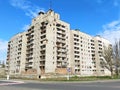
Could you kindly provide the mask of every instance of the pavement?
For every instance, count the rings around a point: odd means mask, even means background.
[[[120,81],[119,79],[111,80],[105,80],[89,81],[65,81],[67,82],[61,81],[45,81],[29,80],[21,80],[15,79],[13,80],[0,80],[0,90],[120,90]]]
[[[15,79],[11,79],[7,80],[4,78],[2,79],[0,79],[0,84],[2,80],[2,82],[10,82],[14,83],[12,82],[19,83],[34,83],[32,82],[37,83],[47,83],[45,82],[50,83],[62,83],[60,82],[65,83],[93,83],[97,82],[95,83],[102,82],[120,82],[120,79],[104,80],[100,80],[90,81],[47,81],[33,80],[29,80]]]
[[[5,81],[16,81],[20,82],[18,81],[23,82],[28,82],[41,83],[47,83],[45,82],[51,83],[55,83],[53,82],[58,83],[62,83],[60,82],[65,83],[79,83],[77,82],[82,83],[88,83],[101,82],[120,82],[120,79],[114,79],[104,80],[100,80],[86,81],[68,81],[70,80],[66,81],[68,80],[64,81],[49,81],[35,80],[29,80],[15,79],[12,79],[8,80],[2,80]]]
[[[0,86],[10,85],[21,84],[25,82],[23,81],[11,80],[0,80]]]

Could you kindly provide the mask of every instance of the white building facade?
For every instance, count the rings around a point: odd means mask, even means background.
[[[11,75],[34,75],[38,77],[39,77],[46,74],[67,74],[68,72],[68,67],[70,70],[70,74],[78,75],[83,76],[87,76],[100,75],[100,73],[98,73],[99,67],[99,53],[97,53],[98,48],[104,48],[99,46],[98,42],[98,38],[94,37],[91,36],[78,30],[70,30],[70,24],[60,20],[60,15],[56,13],[52,10],[47,11],[49,12],[43,13],[45,12],[40,12],[38,16],[32,20],[32,22],[27,31],[16,35],[12,37],[8,44],[8,52],[6,64],[6,68],[7,72]],[[106,41],[100,38],[105,44],[106,42]],[[108,74],[110,73],[106,72],[104,75],[107,73]]]
[[[92,37],[90,35],[83,33],[78,30],[71,30],[70,33],[71,31],[70,36],[70,45],[69,43],[70,47],[70,51],[71,51],[70,55],[70,59],[71,65],[73,69],[74,74],[80,75],[83,76],[89,76],[93,75],[92,67],[93,67],[92,61],[91,50],[91,41]]]
[[[20,33],[11,38],[11,39],[8,44],[7,61],[6,59],[6,69],[7,73],[11,75],[15,75],[18,74],[18,75],[22,73],[23,70],[25,70],[25,66],[26,56],[26,32],[22,32],[24,33]]]

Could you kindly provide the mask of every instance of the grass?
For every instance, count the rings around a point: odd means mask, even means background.
[[[106,80],[119,79],[118,77],[114,76],[114,78],[112,78],[109,76],[88,76],[84,77],[72,76],[74,77],[70,77],[69,80],[67,80],[67,77],[63,77],[51,78],[40,79],[32,78],[18,77],[10,77],[10,79],[16,79],[29,80],[34,80],[43,81],[91,81],[102,80]],[[6,78],[6,76],[1,76],[0,74],[0,78]]]
[[[95,76],[83,77],[73,76],[72,78],[71,76],[69,80],[67,80],[67,78],[66,77],[52,78],[50,78],[42,79],[42,81],[89,81],[102,80],[106,80],[113,79],[109,76]]]

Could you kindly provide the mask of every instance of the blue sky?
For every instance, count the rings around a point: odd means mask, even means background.
[[[52,2],[51,6],[53,10],[61,15],[61,19],[71,24],[71,29],[80,29],[80,31],[84,32],[93,36],[98,35],[98,34],[109,40],[113,43],[115,38],[120,38],[120,0],[51,0]],[[7,43],[13,35],[18,34],[16,33],[22,32],[26,29],[31,22],[32,18],[34,18],[37,14],[37,12],[41,11],[45,11],[45,12],[49,9],[50,5],[50,0],[0,0],[0,43],[0,60],[2,60],[6,59],[6,53]]]

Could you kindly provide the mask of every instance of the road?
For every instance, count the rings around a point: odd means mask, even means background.
[[[108,82],[110,81],[106,82],[83,82],[85,83],[77,82],[66,82],[68,83],[62,82],[23,82],[25,83],[15,82],[14,83],[12,82],[0,81],[0,85],[1,84],[0,86],[0,90],[120,90],[120,81],[118,81],[110,82],[112,81]],[[1,83],[8,83],[12,83],[7,85],[2,85]]]

